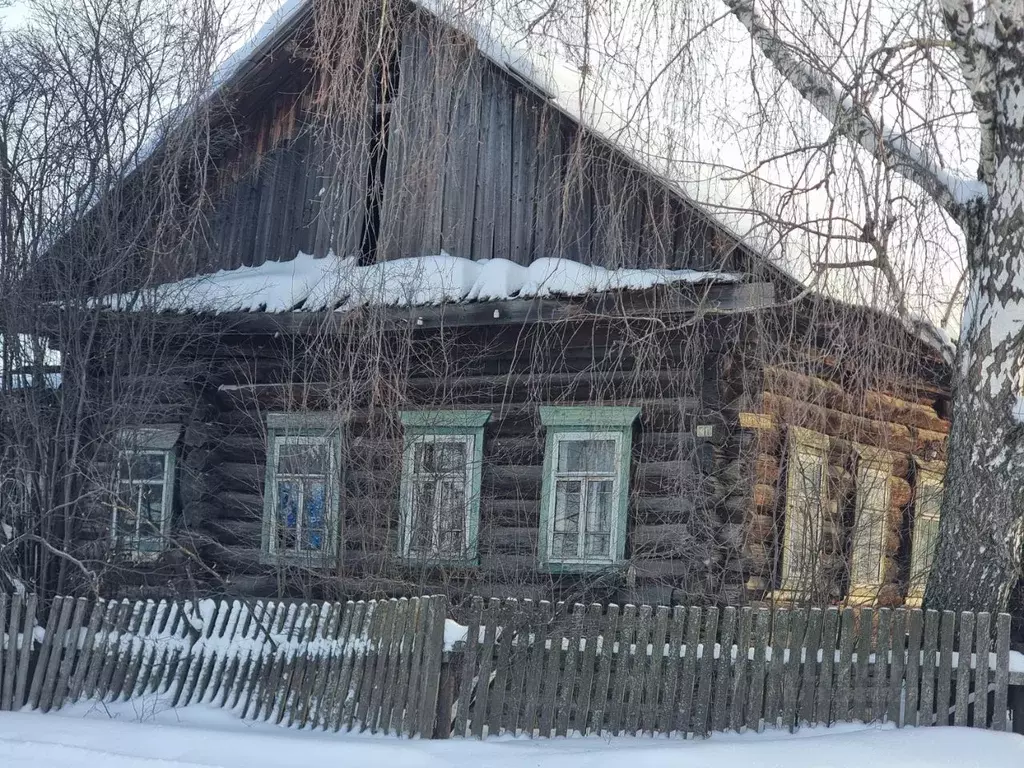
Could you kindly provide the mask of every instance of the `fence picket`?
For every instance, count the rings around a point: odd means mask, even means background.
[[[668,653],[662,667],[664,671],[663,675],[661,711],[659,717],[659,726],[661,731],[666,737],[671,735],[675,730],[676,696],[679,682],[680,666],[680,656],[685,631],[686,609],[681,606],[676,606],[672,610],[670,623]]]
[[[715,688],[709,726],[710,731],[724,731],[728,726],[728,701],[731,679],[730,673],[733,667],[732,655],[733,651],[733,638],[736,622],[736,609],[731,606],[723,608],[720,627],[720,648],[715,673]]]
[[[954,722],[954,726],[966,726],[968,722],[970,689],[971,689],[971,662],[974,637],[974,614],[967,612],[961,612],[960,617],[959,647],[956,680],[956,690]]]
[[[889,722],[901,725],[900,718],[906,659],[906,612],[902,609],[893,610],[890,648],[892,656],[889,681],[887,718]]]
[[[15,641],[15,633],[11,632],[9,638],[7,627],[8,605],[8,597],[6,593],[0,594],[0,712],[6,709],[3,693],[4,670],[9,664],[6,660],[7,655],[6,651],[9,645],[13,645]]]
[[[51,604],[47,622],[35,667],[33,671],[32,680],[29,690],[28,706],[32,709],[38,708],[40,694],[54,636],[59,616],[63,608],[63,600],[55,599]]]
[[[766,727],[778,727],[781,712],[783,675],[788,645],[790,617],[789,609],[782,608],[775,608],[773,616],[771,639],[771,658],[768,664],[768,674],[765,685],[765,703],[763,716]]]
[[[706,621],[703,646],[701,657],[698,662],[699,672],[697,700],[694,707],[694,722],[692,726],[692,732],[705,737],[709,729],[709,720],[715,658],[716,640],[718,632],[718,609],[713,606],[706,609]]]
[[[798,698],[802,658],[806,642],[806,631],[807,615],[805,609],[791,611],[790,618],[790,636],[788,646],[788,656],[784,670],[781,707],[782,719],[782,727],[792,732],[799,724]]]
[[[652,609],[650,605],[639,606],[636,637],[632,649],[629,676],[628,694],[624,730],[630,734],[635,736],[639,728],[643,692],[645,687],[645,677],[649,664],[648,648],[650,643],[650,636],[652,628]]]
[[[952,611],[943,611],[940,628],[940,647],[938,677],[936,693],[936,724],[941,725],[950,725],[950,704],[952,692],[951,676],[952,672],[952,657],[954,641],[956,618]]]
[[[680,704],[676,731],[685,736],[691,732],[691,720],[694,701],[694,687],[697,669],[698,646],[700,645],[700,634],[702,618],[702,609],[698,607],[690,607],[687,612],[687,620],[685,640],[685,646],[680,683],[679,700]]]
[[[585,606],[578,603],[574,605],[566,651],[563,663],[563,672],[559,695],[559,706],[556,722],[556,735],[565,736],[568,732],[571,707],[575,699],[574,695],[577,672],[577,664],[580,653],[580,644],[584,637],[585,613]],[[495,701],[500,703],[503,692],[499,687],[498,696]],[[499,681],[503,683],[505,678],[499,674]]]
[[[904,711],[900,719],[899,726],[933,725],[935,715],[935,698],[937,649],[940,615],[934,610],[923,612],[919,609],[905,610],[907,629],[907,646],[905,674],[905,698]]]
[[[753,643],[753,656],[751,666],[751,674],[747,706],[747,728],[758,733],[761,729],[764,696],[764,687],[766,676],[767,651],[769,632],[770,612],[763,608],[757,610],[754,620]]]
[[[835,692],[830,722],[848,722],[851,718],[851,682],[855,624],[854,623],[854,609],[845,607],[842,612],[841,619],[839,656],[836,665],[836,675]]]
[[[576,717],[572,725],[573,731],[585,736],[588,732],[588,716],[591,710],[592,696],[596,668],[598,664],[597,655],[597,646],[600,635],[600,629],[603,610],[601,604],[593,603],[587,607],[584,619],[584,646],[579,677],[579,696],[576,708]],[[518,665],[525,668],[525,664]]]
[[[803,671],[799,685],[797,705],[797,717],[795,721],[796,725],[813,725],[816,687],[819,665],[823,663],[825,655],[821,641],[823,617],[821,608],[813,607],[808,611],[804,648]]]
[[[665,606],[659,606],[656,611],[651,645],[652,651],[644,697],[644,703],[641,728],[644,732],[652,734],[656,732],[659,710],[659,700],[658,693],[662,680],[662,670],[664,665],[668,630],[669,608]],[[586,660],[583,667],[586,669]]]
[[[133,607],[129,624],[118,645],[118,656],[108,689],[109,701],[116,701],[121,695],[131,666],[137,655],[141,653],[142,645],[140,638],[146,622],[151,616],[155,607],[153,601],[137,602]]]
[[[989,655],[990,641],[990,614],[986,612],[979,612],[976,617],[976,637],[974,675],[975,682],[974,689],[974,727],[985,729],[988,724]]]
[[[460,684],[453,736],[466,737],[469,723],[469,709],[473,693],[473,684],[479,664],[479,630],[483,612],[483,600],[479,597],[473,597],[471,605],[467,630],[467,637],[463,651],[462,679]]]
[[[884,721],[887,708],[887,701],[889,677],[891,622],[891,611],[887,608],[881,608],[878,613],[878,627],[875,657],[875,662],[872,667],[872,721],[880,723]]]
[[[830,725],[833,720],[833,694],[835,690],[835,681],[837,645],[839,640],[840,616],[837,608],[831,607],[825,610],[822,621],[822,628],[820,645],[821,651],[821,665],[819,675],[819,683],[815,706],[815,714],[812,723],[817,724]]]
[[[555,609],[553,620],[544,639],[546,661],[538,716],[539,732],[542,737],[550,737],[555,721],[557,701],[557,692],[560,674],[562,654],[561,632],[558,628],[563,624],[565,617],[565,605],[559,602]]]
[[[631,648],[635,635],[637,610],[635,605],[627,604],[624,608],[618,634],[617,645],[612,648],[614,656],[614,680],[611,700],[609,704],[609,728],[614,735],[622,735],[625,718],[625,701],[631,657]]]
[[[1010,724],[1007,716],[1008,709],[1009,664],[1011,615],[1004,613],[999,613],[996,618],[996,634],[995,651],[996,661],[994,682],[995,688],[993,700],[992,721],[992,730],[1008,730]]]
[[[82,628],[89,601],[85,598],[79,598],[75,603],[73,616],[67,632],[67,642],[65,643],[64,654],[57,676],[54,688],[49,695],[49,708],[60,708],[64,704],[70,683],[70,678],[79,650]]]
[[[17,666],[19,661],[18,643],[23,597],[22,593],[16,593],[10,602],[9,611],[9,620],[7,624],[7,642],[6,649],[0,647],[0,653],[4,653],[6,657],[2,678],[0,678],[0,711],[9,711],[15,708],[14,701],[14,686]]]
[[[606,729],[605,721],[608,712],[615,639],[618,633],[619,619],[619,607],[611,603],[606,610],[600,636],[601,640],[600,654],[592,698],[593,712],[591,722],[591,731],[599,735],[603,734]],[[529,707],[529,697],[527,701]]]
[[[487,717],[487,709],[490,678],[494,655],[494,647],[500,607],[500,599],[491,598],[484,614],[484,633],[483,640],[480,646],[480,658],[479,671],[475,693],[475,699],[472,715],[472,735],[477,738],[482,738]]]
[[[421,735],[425,738],[431,738],[437,710],[442,656],[442,648],[446,615],[446,603],[443,597],[431,597],[430,602],[430,621],[429,632],[424,638],[424,653],[427,657],[427,663],[424,669],[423,680],[421,687],[422,696],[420,730]]]
[[[745,709],[747,694],[747,677],[748,657],[751,640],[753,613],[749,606],[744,606],[739,613],[739,619],[736,657],[733,663],[730,703],[730,726],[732,730],[738,733],[742,731],[745,723]]]
[[[427,658],[425,654],[424,643],[430,620],[430,602],[428,597],[417,598],[416,622],[410,654],[409,663],[410,667],[409,684],[406,694],[406,706],[403,718],[403,731],[410,739],[416,735],[420,726],[419,715],[419,706],[421,686]]]
[[[62,598],[55,598],[53,605],[54,609],[60,603],[60,615],[53,639],[50,645],[50,654],[48,662],[45,667],[45,674],[37,705],[41,711],[47,712],[51,709],[53,696],[56,686],[56,681],[59,670],[62,663],[68,638],[68,630],[71,619],[73,607],[76,601],[73,597]]]
[[[377,602],[364,635],[365,651],[361,665],[357,664],[354,670],[353,681],[349,691],[354,698],[353,715],[349,730],[357,729],[362,732],[367,726],[367,714],[370,708],[374,675],[377,667],[381,638],[391,619],[390,603],[382,600]],[[417,732],[419,727],[419,709],[417,705]]]
[[[373,656],[373,673],[370,677],[368,666],[366,681],[370,696],[364,715],[360,717],[361,730],[369,730],[373,735],[377,733],[382,704],[384,686],[387,674],[387,663],[396,625],[398,608],[398,600],[392,599],[384,603],[385,611],[375,642],[376,652]]]
[[[497,643],[497,658],[495,664],[495,676],[488,708],[488,735],[498,735],[502,732],[507,721],[505,714],[506,691],[511,671],[512,644],[516,636],[516,615],[518,611],[518,601],[508,598],[503,605],[500,619],[503,630],[500,638]],[[566,718],[568,713],[566,706]]]
[[[286,723],[289,728],[293,725],[297,716],[301,716],[300,710],[304,705],[302,698],[302,690],[306,681],[306,672],[309,659],[308,647],[318,629],[320,619],[321,603],[310,604],[301,620],[296,635],[294,648],[283,683],[279,688],[280,708],[276,719],[278,723]],[[229,628],[225,632],[225,637],[230,632],[231,622],[229,618]]]
[[[392,731],[392,722],[397,720],[395,713],[395,696],[400,672],[402,655],[401,650],[405,640],[409,618],[409,602],[407,598],[400,598],[397,603],[394,625],[387,657],[386,673],[381,706],[381,714],[377,724],[379,729],[389,735]]]
[[[859,610],[858,623],[858,632],[856,644],[856,657],[853,693],[853,710],[851,719],[868,723],[871,719],[872,700],[870,686],[870,676],[871,670],[870,659],[872,647],[874,611],[869,607],[864,607]]]
[[[337,733],[345,724],[345,709],[348,705],[352,677],[359,649],[357,644],[369,606],[362,600],[348,606],[340,635],[343,645],[336,681],[332,679],[328,686],[330,693],[330,701],[325,714],[325,725]]]

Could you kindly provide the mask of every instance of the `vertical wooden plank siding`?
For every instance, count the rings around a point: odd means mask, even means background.
[[[996,618],[995,667],[993,707],[992,714],[992,730],[1008,730],[1010,724],[1007,716],[1008,710],[1009,660],[1011,616],[1006,613],[999,613]]]

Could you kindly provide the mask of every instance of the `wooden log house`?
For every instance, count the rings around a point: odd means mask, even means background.
[[[746,603],[768,600],[894,605],[919,601],[936,530],[948,420],[947,371],[939,353],[886,315],[810,295],[686,196],[575,116],[536,79],[416,6],[398,11],[393,45],[362,73],[374,83],[348,123],[325,131],[316,105],[321,82],[309,55],[317,16],[300,3],[220,86],[232,138],[213,159],[206,247],[188,268],[163,275],[179,300],[159,299],[151,316],[195,356],[186,373],[151,360],[148,374],[164,383],[157,404],[113,430],[121,456],[109,503],[97,503],[80,556],[119,562],[117,588],[132,595],[198,591],[259,596],[373,596],[438,592],[551,599]],[[520,283],[515,291],[449,290],[441,301],[415,282],[396,289],[389,261],[424,269],[542,271],[596,274],[586,291]],[[299,283],[326,263],[385,282],[352,304],[353,287],[323,293]],[[97,386],[128,386],[126,378],[97,363]],[[109,329],[145,313],[110,304]]]

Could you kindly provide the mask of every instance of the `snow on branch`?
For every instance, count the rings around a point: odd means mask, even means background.
[[[901,175],[920,186],[945,210],[958,221],[962,221],[969,203],[986,198],[987,188],[982,182],[965,179],[940,167],[927,151],[907,137],[881,128],[864,109],[855,104],[849,96],[841,97],[832,78],[793,55],[789,47],[766,23],[755,7],[755,0],[722,0],[745,27],[766,58],[809,103],[847,137],[875,155],[884,154]]]

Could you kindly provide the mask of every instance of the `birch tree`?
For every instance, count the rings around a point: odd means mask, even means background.
[[[853,90],[797,44],[780,34],[770,15],[762,13],[756,0],[724,0],[763,56],[800,95],[834,126],[834,134],[858,145],[921,189],[961,228],[966,245],[965,299],[952,380],[953,410],[939,546],[926,593],[926,604],[940,609],[1005,610],[1020,576],[1024,528],[1024,435],[1018,415],[1024,316],[1024,185],[1024,6],[1017,2],[997,0],[977,7],[969,0],[942,0],[939,10],[948,37],[940,41],[908,41],[904,44],[952,47],[958,59],[962,83],[969,91],[979,127],[977,179],[962,178],[946,170],[934,155],[902,133],[889,129],[861,102],[851,96]]]

